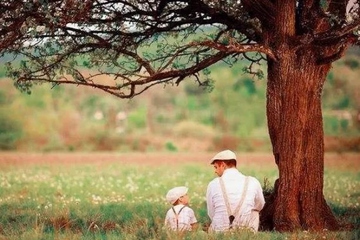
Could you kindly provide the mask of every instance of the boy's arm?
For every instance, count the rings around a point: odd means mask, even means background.
[[[198,227],[198,223],[196,218],[195,213],[193,210],[193,209],[190,208],[190,225],[192,230],[196,230]]]
[[[164,224],[165,226],[169,225],[169,221],[170,215],[169,217],[169,212],[168,210],[165,217]]]
[[[193,230],[197,230],[199,225],[196,221],[195,223],[190,224],[191,226],[192,231]]]

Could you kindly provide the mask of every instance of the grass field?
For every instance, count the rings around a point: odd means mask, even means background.
[[[165,200],[165,194],[172,187],[182,185],[189,186],[190,205],[194,210],[198,220],[203,227],[209,224],[205,204],[205,193],[207,184],[215,176],[209,161],[214,153],[51,153],[42,154],[29,153],[0,153],[0,239],[360,239],[360,154],[326,154],[324,191],[326,199],[341,223],[347,227],[341,232],[325,232],[317,233],[301,232],[282,234],[275,232],[260,232],[255,235],[245,232],[230,234],[209,234],[201,230],[180,236],[165,230],[163,226],[166,211],[170,206]],[[263,183],[266,178],[272,184],[277,177],[277,170],[270,153],[253,153],[251,154],[238,154],[239,168],[244,174],[257,177]]]

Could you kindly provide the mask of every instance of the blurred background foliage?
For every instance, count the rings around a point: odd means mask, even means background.
[[[229,148],[239,151],[272,151],[268,134],[266,116],[266,65],[262,65],[265,75],[264,79],[255,79],[251,76],[243,73],[244,63],[238,62],[231,68],[223,62],[211,67],[210,79],[214,80],[212,91],[199,87],[191,78],[177,86],[158,86],[131,100],[122,100],[110,95],[89,88],[69,86],[57,86],[52,88],[50,85],[34,86],[31,94],[22,93],[13,86],[13,82],[7,78],[4,64],[8,59],[0,58],[0,150],[38,151],[212,151]],[[323,114],[326,151],[360,151],[360,86],[359,49],[351,49],[344,58],[334,64],[323,89]],[[84,67],[84,71],[92,70]]]

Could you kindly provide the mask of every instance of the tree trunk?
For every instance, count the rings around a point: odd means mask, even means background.
[[[263,223],[266,216],[271,216],[270,222],[273,228],[278,231],[292,231],[298,229],[302,229],[318,231],[323,229],[336,230],[339,226],[324,197],[323,192],[324,158],[324,138],[321,105],[321,97],[322,87],[331,65],[317,65],[310,49],[301,52],[289,51],[279,52],[279,61],[268,61],[267,111],[269,133],[273,148],[273,152],[279,171],[279,177],[275,184],[274,195],[269,198],[264,210]]]

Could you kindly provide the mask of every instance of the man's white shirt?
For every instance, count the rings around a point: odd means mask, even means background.
[[[215,231],[223,231],[229,229],[229,216],[220,184],[219,177],[214,179],[208,184],[206,196],[207,202],[207,208],[208,214],[211,220],[211,229]],[[253,177],[249,177],[249,181],[243,204],[233,223],[233,226],[244,227],[253,227],[251,215],[252,211],[260,211],[263,207],[265,203],[261,185],[257,179]],[[246,176],[241,173],[235,168],[231,168],[225,170],[221,178],[222,178],[225,186],[227,196],[231,210],[231,214],[234,214],[234,212],[239,203],[244,190]]]

